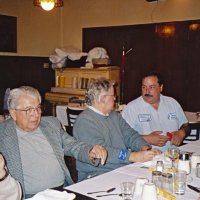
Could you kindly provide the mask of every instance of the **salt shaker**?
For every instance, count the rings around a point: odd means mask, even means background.
[[[164,168],[164,166],[163,161],[157,161],[156,166],[156,171],[158,171],[163,172]]]
[[[200,178],[200,163],[197,163],[196,168],[196,177]]]
[[[152,182],[157,186],[155,187],[161,188],[162,186],[162,172],[158,171],[153,171],[152,174]]]
[[[178,170],[182,170],[186,171],[186,172],[188,175],[191,171],[190,157],[189,153],[185,152],[181,152],[179,155]]]
[[[162,173],[162,188],[167,191],[171,193],[173,192],[173,177],[171,173]]]

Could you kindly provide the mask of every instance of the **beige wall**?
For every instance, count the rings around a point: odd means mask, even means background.
[[[49,12],[44,11],[39,8],[33,6],[32,0],[0,0],[0,14],[12,15],[18,17],[18,53],[13,55],[38,56],[49,56],[53,51],[57,47],[73,45],[81,49],[82,47],[82,28],[87,27],[112,26],[126,25],[150,23],[170,21],[178,21],[196,19],[200,19],[200,0],[160,0],[154,3],[149,3],[144,0],[64,0],[64,7],[61,9],[57,8]],[[9,53],[3,53],[7,55]]]
[[[0,53],[5,55],[41,56],[48,56],[60,43],[61,30],[60,27],[61,15],[60,17],[61,9],[55,9],[51,12],[47,12],[38,7],[33,6],[33,0],[0,0],[0,14],[6,15],[17,16],[17,53]]]

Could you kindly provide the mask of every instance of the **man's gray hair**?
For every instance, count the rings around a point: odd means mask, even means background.
[[[7,101],[8,109],[9,110],[11,109],[15,109],[17,105],[18,101],[18,100],[21,96],[26,95],[31,96],[35,98],[38,98],[40,103],[41,103],[41,96],[38,90],[32,87],[28,86],[22,86],[18,88],[16,88],[11,90]]]
[[[104,78],[97,78],[99,79],[94,79],[90,84],[87,92],[86,93],[86,101],[87,105],[93,105],[94,103],[99,101],[100,99],[100,95],[104,93],[107,93],[109,89],[113,86],[113,82],[112,84],[111,80]]]

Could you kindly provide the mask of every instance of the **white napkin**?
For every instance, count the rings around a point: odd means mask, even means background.
[[[26,199],[29,200],[56,200],[54,199],[59,200],[71,200],[75,199],[76,195],[73,193],[67,193],[67,191],[60,192],[60,191],[49,189],[47,189],[43,191],[38,193],[34,196],[32,198]]]
[[[153,158],[153,160],[142,163],[144,166],[149,167],[155,167],[158,160],[159,162],[160,160],[163,161],[164,165],[164,167],[169,167],[171,163],[171,161],[166,159],[164,155],[165,154],[161,154],[156,156]]]

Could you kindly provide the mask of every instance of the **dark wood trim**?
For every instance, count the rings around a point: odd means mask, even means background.
[[[53,85],[54,87],[55,81],[54,69],[53,71],[51,68],[51,64],[49,68],[43,68],[43,63],[48,63],[50,64],[49,59],[50,58],[45,57],[41,57],[19,56],[0,56],[0,72],[1,76],[0,81],[0,112],[2,115],[3,111],[3,99],[6,88],[10,88],[12,89],[23,85],[27,85],[32,86],[38,89],[41,94],[43,100],[43,104],[45,104],[46,106],[45,114],[51,114],[51,107],[50,103],[46,102],[44,98],[45,93],[50,90]]]
[[[200,54],[200,20],[193,20],[189,21],[182,21],[146,24],[110,27],[103,27],[83,28],[83,51],[89,52],[88,51],[95,47],[103,47],[107,50],[111,60],[111,65],[121,66],[122,51],[124,46],[126,50],[133,48],[133,51],[128,54],[126,58],[125,79],[124,103],[127,103],[140,95],[141,76],[148,71],[155,70],[164,76],[165,81],[163,94],[174,97],[182,106],[184,110],[193,111],[199,111],[200,109],[199,103],[200,95],[200,80],[199,82],[200,72],[199,60]],[[171,25],[175,27],[175,31],[173,37],[163,37],[156,32],[158,26]],[[189,29],[191,24],[197,24],[198,28],[194,30]]]

